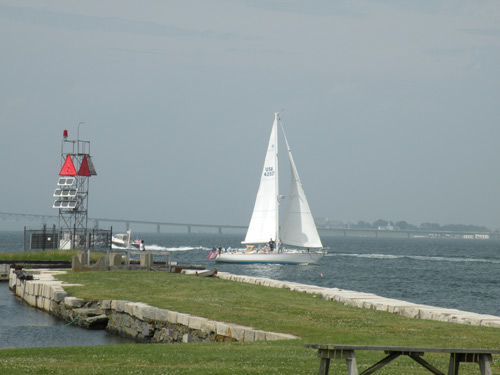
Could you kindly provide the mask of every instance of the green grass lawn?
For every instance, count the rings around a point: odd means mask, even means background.
[[[17,374],[255,374],[316,374],[320,365],[315,351],[303,348],[304,343],[322,343],[483,348],[491,349],[500,347],[500,329],[470,326],[412,319],[378,311],[352,308],[308,294],[217,279],[158,272],[134,271],[95,272],[69,273],[60,277],[66,281],[83,284],[83,287],[67,287],[69,294],[89,300],[114,299],[138,302],[226,322],[232,322],[264,330],[288,333],[299,336],[300,340],[248,343],[133,344],[94,347],[11,349],[0,350],[0,373]],[[403,356],[375,374],[428,374],[427,370]],[[383,357],[382,352],[360,352],[357,356],[359,370],[367,367]],[[448,357],[442,354],[426,354],[425,358],[446,373]],[[330,374],[347,374],[344,361],[332,361]],[[480,373],[478,364],[465,364],[461,370],[463,375]],[[500,375],[500,358],[495,357],[492,372]]]

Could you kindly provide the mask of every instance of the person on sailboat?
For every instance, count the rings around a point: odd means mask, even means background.
[[[270,252],[273,252],[275,243],[272,239],[273,238],[271,238],[268,244],[269,246]]]

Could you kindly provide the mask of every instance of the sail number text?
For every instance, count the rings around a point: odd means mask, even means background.
[[[274,168],[272,167],[265,167],[264,172],[264,176],[269,177],[274,176],[275,174]]]

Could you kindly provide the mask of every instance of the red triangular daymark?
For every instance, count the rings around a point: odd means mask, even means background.
[[[77,175],[76,170],[73,163],[71,158],[69,154],[68,154],[65,162],[59,174],[61,176],[75,176]]]
[[[82,163],[78,172],[78,175],[81,176],[91,176],[87,160],[87,156],[84,156]]]

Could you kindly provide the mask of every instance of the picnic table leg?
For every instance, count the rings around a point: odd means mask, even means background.
[[[480,354],[479,357],[479,363],[480,371],[481,375],[492,375],[490,364],[492,360],[492,358],[491,354]]]
[[[330,358],[320,358],[320,362],[319,375],[328,375],[329,372]]]
[[[355,357],[355,352],[353,351],[347,351],[346,354],[346,362],[348,371],[348,375],[358,375],[357,365]]]
[[[334,350],[332,351],[319,349],[318,356],[320,358],[320,362],[319,375],[328,375],[329,371],[330,361],[332,359],[345,359],[347,365],[348,375],[358,375],[357,366],[355,358],[355,354],[353,350]]]
[[[460,360],[460,355],[456,353],[451,353],[450,356],[449,366],[448,375],[458,375]]]
[[[471,354],[451,353],[450,358],[449,370],[448,375],[458,375],[460,362],[474,362],[479,364],[480,370],[480,375],[492,375],[490,364],[492,362],[492,358],[491,354]]]
[[[356,363],[356,357],[354,354],[354,350],[353,350],[346,353],[346,358],[345,360],[347,364],[347,373],[350,375],[358,375],[358,367]]]
[[[347,366],[347,375],[358,375],[358,367],[356,363],[356,357],[353,350],[342,351],[342,350],[338,352],[336,350],[333,357],[338,359],[345,358]],[[327,354],[323,356],[324,352],[319,355],[320,356],[319,369],[319,375],[328,375],[328,371],[330,370],[330,359],[331,357]]]

